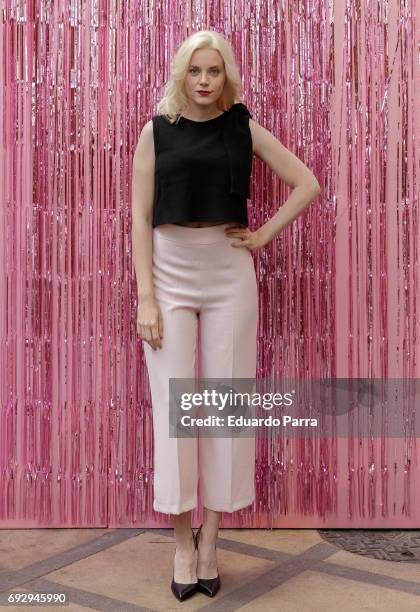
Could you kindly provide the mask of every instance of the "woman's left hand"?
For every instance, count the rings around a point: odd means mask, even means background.
[[[236,238],[240,239],[236,242],[232,242],[230,246],[237,247],[247,247],[251,251],[255,250],[264,246],[265,246],[266,242],[262,233],[259,229],[253,232],[246,227],[236,225],[232,225],[225,228],[225,235],[226,235],[232,238]]]

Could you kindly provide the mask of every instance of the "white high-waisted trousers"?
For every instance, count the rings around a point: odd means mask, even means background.
[[[223,230],[231,224],[225,223],[219,225],[195,228],[172,224],[163,224],[153,228],[153,276],[156,301],[161,309],[163,321],[163,335],[162,348],[153,349],[147,342],[143,342],[152,400],[154,447],[154,510],[162,513],[177,514],[194,509],[198,501],[197,487],[199,483],[203,506],[216,511],[232,512],[252,504],[255,499],[255,437],[169,437],[169,378],[186,378],[195,379],[196,339],[198,331],[200,338],[200,378],[256,378],[256,368],[258,308],[258,291],[252,255],[248,247],[232,247],[231,243],[240,239],[226,236]]]

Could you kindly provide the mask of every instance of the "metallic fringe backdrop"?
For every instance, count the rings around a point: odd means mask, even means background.
[[[0,517],[3,526],[156,526],[166,524],[169,516],[153,512],[153,452],[150,390],[142,346],[136,332],[137,298],[131,246],[131,177],[133,156],[140,130],[156,111],[173,54],[185,36],[198,29],[215,29],[231,40],[243,78],[244,100],[255,118],[312,169],[323,190],[303,215],[264,248],[253,253],[259,282],[260,306],[258,377],[323,378],[414,378],[418,375],[419,108],[419,0],[265,1],[188,2],[1,0],[1,270],[1,390]],[[256,471],[257,498],[254,506],[223,517],[223,526],[358,527],[420,526],[420,504],[415,502],[415,485],[419,478],[414,432],[408,428],[405,439],[365,437],[355,425],[348,439],[258,439]],[[249,214],[251,229],[259,227],[283,204],[291,190],[261,160],[254,158]]]

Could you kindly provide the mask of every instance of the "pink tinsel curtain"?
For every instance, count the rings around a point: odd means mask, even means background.
[[[152,511],[153,478],[151,400],[141,342],[136,333],[136,288],[131,249],[131,176],[133,155],[142,126],[155,113],[174,51],[187,34],[199,29],[216,29],[232,42],[243,79],[244,99],[254,118],[309,166],[323,189],[308,211],[254,257],[260,289],[260,311],[258,376],[301,378],[414,378],[418,375],[419,115],[419,0],[361,1],[206,2],[66,2],[2,0],[0,36],[1,51],[0,282],[1,331],[0,336],[0,518],[3,526],[151,526],[165,524],[167,518]],[[420,505],[414,501],[419,473],[416,452],[416,431],[408,427],[403,438],[366,436],[355,424],[348,438],[325,437],[311,443],[299,438],[258,439],[256,507],[225,516],[223,526],[419,527]],[[291,191],[261,160],[254,159],[249,215],[251,229],[257,228],[276,212]]]

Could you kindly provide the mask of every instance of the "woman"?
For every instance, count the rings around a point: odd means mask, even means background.
[[[154,510],[173,515],[176,545],[172,591],[181,602],[198,590],[212,597],[220,587],[216,555],[216,542],[222,512],[233,512],[254,503],[255,438],[170,438],[169,431],[169,378],[195,378],[196,329],[200,331],[200,378],[255,378],[258,295],[252,252],[266,245],[301,213],[319,193],[320,187],[310,170],[272,135],[255,121],[241,99],[240,75],[229,43],[215,31],[200,31],[189,36],[179,48],[171,64],[171,75],[155,116],[142,129],[134,157],[132,186],[133,252],[138,289],[138,332],[143,341],[152,397],[154,442]],[[248,228],[247,201],[253,153],[265,161],[278,176],[293,188],[288,200],[271,219],[253,231]],[[197,506],[197,482],[203,490],[204,520],[195,536],[191,528],[191,510]]]

